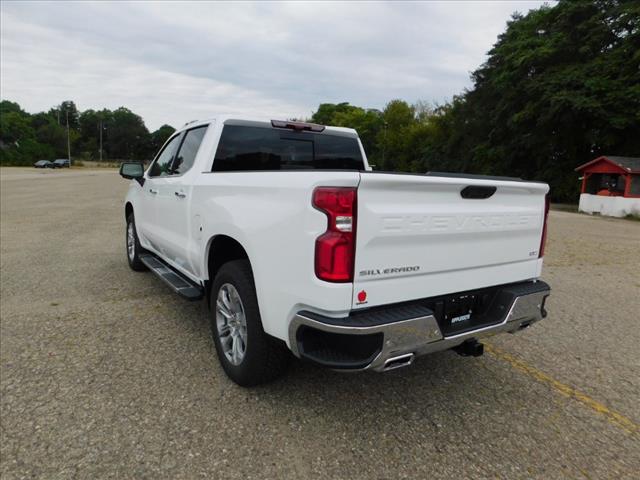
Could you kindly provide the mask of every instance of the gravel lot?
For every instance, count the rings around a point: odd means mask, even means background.
[[[214,356],[204,303],[189,303],[179,298],[150,274],[130,271],[125,260],[123,201],[128,183],[109,170],[38,171],[31,169],[3,168],[1,175],[0,475],[3,479],[24,478],[460,478],[638,478],[640,467],[640,222],[592,217],[564,212],[551,212],[544,277],[553,287],[548,319],[521,334],[494,337],[482,358],[462,358],[449,351],[422,358],[409,368],[382,374],[339,374],[296,362],[287,376],[274,384],[247,391],[227,381]]]

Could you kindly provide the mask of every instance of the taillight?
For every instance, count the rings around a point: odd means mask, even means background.
[[[542,233],[540,246],[539,251],[539,258],[542,258],[544,255],[547,233],[547,223],[550,204],[549,197],[547,194],[545,197],[545,203],[544,220]]]
[[[353,278],[355,247],[356,211],[357,189],[350,187],[317,187],[313,193],[313,206],[326,214],[328,218],[327,231],[316,239],[315,250],[315,273],[319,279],[331,282],[351,282]]]

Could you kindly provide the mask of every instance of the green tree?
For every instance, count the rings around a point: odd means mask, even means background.
[[[171,135],[175,132],[175,128],[169,125],[165,124],[160,127],[155,131],[151,133],[150,146],[152,153],[149,157],[150,158],[156,153],[157,153],[162,146]]]
[[[394,170],[409,171],[412,158],[410,157],[408,148],[409,140],[408,136],[411,128],[416,122],[415,113],[414,109],[406,102],[401,100],[392,100],[386,106],[382,113],[383,127],[377,134],[377,148],[380,152],[381,160],[381,165],[384,170]]]
[[[474,172],[522,176],[528,178],[544,180],[551,184],[553,199],[575,202],[578,185],[573,168],[603,153],[622,155],[640,155],[640,3],[611,0],[580,2],[561,0],[556,6],[542,6],[524,16],[515,14],[489,54],[488,61],[472,74],[475,88],[453,101],[440,125],[447,130],[443,143],[433,147],[453,164]]]
[[[35,132],[35,138],[38,143],[48,146],[50,151],[49,158],[67,158],[67,138],[66,127],[59,125],[56,118],[54,118],[49,114],[42,112],[31,116],[30,121],[31,125]],[[72,140],[76,135],[71,135]],[[75,151],[75,145],[73,145],[73,151]]]
[[[76,106],[74,102],[70,100],[65,100],[59,105],[50,109],[49,113],[52,117],[56,119],[57,123],[66,127],[67,123],[67,115],[68,119],[70,128],[77,129],[79,126],[79,113]]]
[[[370,109],[366,110],[359,107],[351,107],[349,110],[337,111],[331,121],[331,125],[354,128],[358,133],[365,150],[375,156],[375,147],[377,136],[383,125],[383,121],[381,112]],[[370,160],[373,160],[373,156]]]
[[[35,133],[30,124],[29,117],[22,112],[16,112],[12,111],[8,113],[3,113],[0,117],[0,139],[6,144],[15,144],[28,139],[34,139]]]
[[[53,150],[49,145],[41,143],[37,140],[36,131],[32,125],[30,115],[22,110],[17,103],[6,101],[0,102],[0,164],[21,165],[30,164],[39,159],[43,159],[50,158]]]
[[[79,148],[85,158],[100,159],[100,140],[102,132],[102,145],[103,153],[102,158],[105,159],[109,157],[109,135],[112,133],[109,127],[113,125],[113,113],[107,109],[103,109],[98,111],[91,109],[82,112],[79,116],[79,131],[81,140]]]
[[[107,109],[78,112],[73,101],[67,101],[51,109],[47,113],[41,112],[32,115],[22,110],[17,103],[3,100],[0,104],[0,160],[1,164],[20,165],[29,165],[40,159],[67,158],[67,135],[66,116],[69,112],[69,135],[72,157],[79,159],[92,159],[99,158],[100,131],[102,127],[104,158],[121,159],[148,159],[152,157],[155,149],[152,139],[141,117],[126,108],[122,107],[113,112]],[[162,142],[173,132],[173,128],[165,125],[155,132],[155,142]]]
[[[353,106],[352,106],[347,102],[337,104],[327,103],[320,104],[317,111],[312,115],[311,122],[323,125],[331,125],[334,118],[336,114],[348,112],[354,108],[358,108]]]
[[[376,146],[378,133],[381,131],[383,125],[382,112],[372,109],[366,109],[351,105],[346,102],[338,104],[324,103],[319,106],[317,111],[312,115],[311,122],[326,125],[338,126],[352,128],[356,129],[360,137],[361,141],[371,163],[375,163],[379,158]]]
[[[6,100],[2,100],[1,102],[0,100],[0,117],[5,114],[8,113],[14,112],[16,113],[20,113],[24,114],[25,113],[20,107],[17,103]]]
[[[550,182],[554,200],[576,201],[578,184],[573,168],[601,154],[640,156],[640,1],[596,0],[580,2],[560,0],[555,6],[546,5],[525,15],[515,14],[489,53],[487,62],[472,73],[473,88],[453,98],[451,102],[436,108],[422,101],[412,106],[400,100],[390,102],[380,117],[380,123],[373,122],[376,141],[363,141],[369,158],[388,170],[423,171],[434,170],[515,176]],[[361,130],[364,109],[342,103],[320,105],[311,120],[318,123],[348,126]]]
[[[124,107],[121,107],[112,112],[111,121],[107,124],[108,140],[108,151],[111,158],[120,159],[137,159],[144,160],[150,157],[151,147],[150,149],[151,140],[150,135],[141,117]]]

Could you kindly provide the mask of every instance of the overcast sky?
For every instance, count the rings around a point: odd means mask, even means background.
[[[346,102],[370,108],[383,108],[386,102],[395,98],[444,102],[471,85],[468,74],[482,63],[513,11],[526,12],[543,4],[539,1],[368,3],[295,2],[226,3],[116,2],[17,2],[3,0],[1,4],[1,72],[0,97],[17,102],[28,112],[44,111],[64,100],[73,99],[80,110],[125,106],[142,116],[152,131],[166,122],[176,127],[190,120],[210,117],[218,113],[247,113],[281,118],[308,117],[320,102]]]

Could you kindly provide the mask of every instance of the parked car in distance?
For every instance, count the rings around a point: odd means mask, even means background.
[[[207,299],[214,344],[223,369],[231,379],[244,387],[266,382],[282,373],[291,355],[331,369],[385,371],[410,365],[416,356],[452,349],[465,357],[482,355],[481,339],[497,333],[521,331],[546,317],[545,301],[551,290],[541,278],[548,208],[548,184],[514,178],[442,173],[413,174],[372,172],[355,129],[286,121],[224,117],[190,124],[172,134],[146,171],[141,163],[123,162],[119,174],[131,180],[123,211],[126,222],[126,248],[129,265],[134,270],[150,270],[186,299]]]
[[[40,160],[36,162],[35,161],[34,166],[36,168],[54,168],[54,164],[50,161],[46,160]]]
[[[53,168],[68,168],[70,167],[70,163],[68,159],[55,159],[53,163]]]

